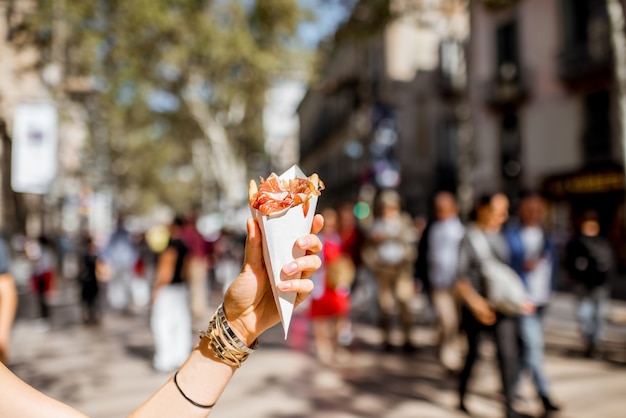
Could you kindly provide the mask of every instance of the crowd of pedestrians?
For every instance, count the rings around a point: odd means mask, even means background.
[[[356,218],[353,201],[321,210],[326,223],[318,235],[323,245],[322,266],[312,278],[316,285],[306,309],[312,326],[312,352],[326,367],[345,362],[354,346],[356,319],[351,310],[364,286],[375,290],[367,308],[376,313],[382,350],[389,353],[400,349],[409,354],[419,349],[413,333],[418,313],[411,305],[420,291],[434,314],[437,357],[447,377],[458,381],[458,409],[470,413],[465,402],[482,341],[486,338],[494,343],[506,417],[516,417],[514,403],[524,378],[531,378],[538,397],[547,413],[561,409],[552,396],[549,379],[544,369],[544,319],[562,266],[578,299],[577,313],[586,356],[596,356],[602,339],[609,294],[608,286],[615,271],[615,258],[607,239],[603,237],[597,212],[589,210],[576,219],[576,227],[566,248],[557,248],[546,223],[547,204],[540,194],[523,195],[513,212],[507,195],[500,193],[478,197],[469,219],[461,220],[455,195],[443,190],[433,196],[432,218],[412,217],[404,210],[400,194],[386,189],[377,196],[372,215],[365,219]],[[145,233],[133,234],[127,230],[124,217],[120,217],[114,231],[99,247],[89,234],[79,238],[76,280],[84,324],[97,325],[108,310],[132,315],[138,307],[150,306],[150,324],[154,339],[153,369],[169,373],[181,367],[191,349],[193,324],[206,322],[210,291],[215,283],[224,294],[242,262],[243,246],[240,237],[226,230],[212,243],[197,230],[195,215],[173,218],[160,246],[150,242]],[[25,252],[32,264],[31,288],[37,301],[37,316],[47,324],[50,320],[49,293],[55,288],[57,263],[48,237],[25,242]],[[9,270],[9,247],[0,240],[0,361],[7,362],[9,337],[17,298]],[[511,267],[523,290],[523,299],[514,312],[499,308],[490,291],[494,281],[485,266],[494,262]]]
[[[411,333],[420,313],[409,306],[420,290],[434,314],[434,326],[437,331],[437,351],[439,360],[448,377],[458,381],[458,408],[469,414],[465,399],[471,385],[472,371],[480,352],[481,341],[488,339],[493,342],[500,379],[505,417],[517,417],[514,406],[524,379],[530,378],[546,414],[560,410],[560,405],[554,400],[544,365],[544,320],[560,271],[564,272],[579,301],[578,318],[586,355],[593,356],[597,353],[607,309],[610,277],[615,271],[615,259],[607,239],[602,236],[596,211],[586,211],[577,221],[569,243],[565,248],[556,248],[547,223],[547,203],[540,194],[529,193],[521,197],[515,210],[511,212],[509,198],[503,193],[481,196],[476,201],[469,219],[462,222],[454,194],[442,190],[433,197],[432,217],[422,231],[417,226],[424,224],[421,217],[414,222],[403,209],[400,195],[388,189],[378,195],[374,212],[370,219],[356,221],[351,204],[342,204],[338,209],[342,215],[338,224],[339,232],[345,227],[351,232],[334,234],[336,213],[328,211],[332,232],[321,231],[326,266],[317,275],[325,275],[325,286],[318,293],[327,295],[329,283],[333,280],[327,268],[341,248],[352,257],[357,277],[350,289],[356,297],[367,274],[361,274],[363,266],[374,279],[377,299],[370,308],[378,312],[382,351],[390,352],[399,347],[410,353],[416,349]],[[504,309],[495,303],[490,288],[494,287],[494,273],[488,273],[485,265],[495,263],[506,266],[523,294],[515,310]],[[328,363],[328,346],[340,347],[337,333],[326,333],[320,340],[317,318],[319,307],[316,301],[311,306],[315,332],[314,348],[322,363]],[[333,315],[335,319],[345,318],[346,301]],[[401,340],[391,337],[397,326]]]

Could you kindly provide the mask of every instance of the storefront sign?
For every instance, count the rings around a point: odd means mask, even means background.
[[[563,197],[571,195],[592,194],[614,192],[623,192],[625,188],[625,178],[623,172],[613,171],[603,171],[599,172],[585,172],[557,178],[548,179],[544,184],[544,190],[554,197]]]

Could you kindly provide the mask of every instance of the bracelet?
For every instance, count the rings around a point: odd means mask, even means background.
[[[215,406],[216,403],[215,403],[208,405],[199,404],[187,396],[183,391],[179,385],[177,381],[177,376],[179,371],[177,370],[174,375],[173,380],[175,384],[175,385],[182,396],[189,402],[195,406],[201,408],[205,409],[209,409]]]
[[[226,318],[222,303],[210,320],[207,331],[198,331],[201,339],[206,338],[214,354],[223,362],[238,369],[245,360],[246,360],[250,353],[254,352],[258,346],[258,340],[255,340],[250,348],[240,340],[230,326]]]

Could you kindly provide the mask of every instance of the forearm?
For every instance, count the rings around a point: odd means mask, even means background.
[[[474,306],[478,303],[482,302],[484,299],[474,288],[466,278],[460,278],[457,282],[455,286],[455,290],[457,294],[464,303],[470,307]]]
[[[235,372],[235,368],[224,363],[217,358],[209,347],[204,338],[200,345],[194,349],[186,362],[179,370],[177,380],[179,386],[186,396],[195,402],[204,405],[211,405],[215,403],[222,393]],[[129,418],[145,418],[180,416],[192,418],[199,418],[208,416],[213,408],[202,408],[194,405],[182,395],[171,377],[152,397],[131,414]]]
[[[0,417],[6,417],[35,418],[86,418],[86,416],[72,408],[39,392],[18,378],[0,363],[0,380],[2,383],[2,390],[0,390]]]
[[[10,332],[13,322],[17,306],[17,292],[11,276],[5,274],[0,276],[0,337],[7,336]]]

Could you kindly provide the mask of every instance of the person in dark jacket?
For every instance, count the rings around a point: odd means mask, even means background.
[[[81,302],[83,310],[83,320],[85,324],[97,324],[100,319],[100,313],[98,301],[99,290],[99,284],[97,272],[99,262],[95,244],[90,236],[86,236],[83,243],[84,253],[80,255],[78,280],[81,287]]]
[[[600,234],[599,218],[596,211],[591,210],[584,213],[580,220],[578,232],[568,244],[566,250],[566,267],[579,299],[577,315],[585,349],[585,354],[590,357],[595,356],[598,345],[602,338],[605,317],[608,309],[610,277],[614,274],[615,266],[614,254],[608,239]]]

